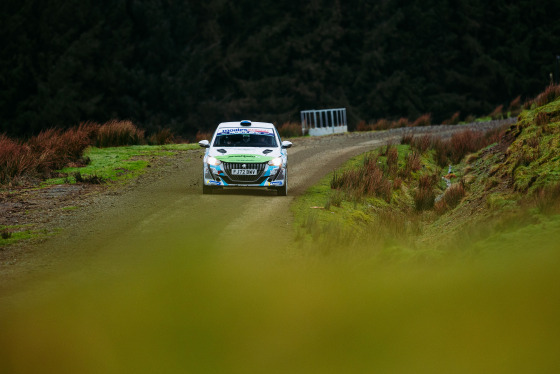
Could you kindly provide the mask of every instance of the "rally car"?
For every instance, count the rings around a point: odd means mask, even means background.
[[[286,149],[291,147],[292,143],[288,141],[282,142],[277,130],[272,123],[246,121],[220,123],[215,132],[211,141],[203,140],[199,142],[200,146],[206,148],[203,164],[203,194],[211,194],[216,188],[233,187],[255,187],[275,189],[279,196],[286,196],[288,189],[288,162]]]

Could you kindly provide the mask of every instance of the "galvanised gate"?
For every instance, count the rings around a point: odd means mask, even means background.
[[[346,108],[339,108],[335,109],[309,110],[301,111],[301,119],[303,135],[308,134],[312,136],[316,136],[347,132],[348,130],[347,125]]]

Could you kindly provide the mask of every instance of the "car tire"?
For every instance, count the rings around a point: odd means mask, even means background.
[[[203,183],[202,193],[205,194],[212,194],[213,192],[213,188],[204,184]]]
[[[287,196],[288,188],[288,181],[287,170],[284,184],[283,186],[278,188],[277,191],[277,195],[280,196]]]

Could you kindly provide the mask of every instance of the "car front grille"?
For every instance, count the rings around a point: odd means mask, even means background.
[[[223,162],[224,169],[229,179],[233,182],[243,183],[250,182],[256,182],[262,175],[266,169],[267,163],[235,163]],[[257,175],[232,175],[232,169],[257,169]]]

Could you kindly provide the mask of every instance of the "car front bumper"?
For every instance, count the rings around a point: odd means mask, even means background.
[[[272,188],[285,186],[287,177],[286,168],[283,164],[281,167],[267,165],[264,171],[253,180],[249,181],[240,181],[232,179],[230,175],[227,174],[223,167],[223,164],[217,166],[205,164],[204,167],[204,184],[208,186],[225,187],[270,187]]]

